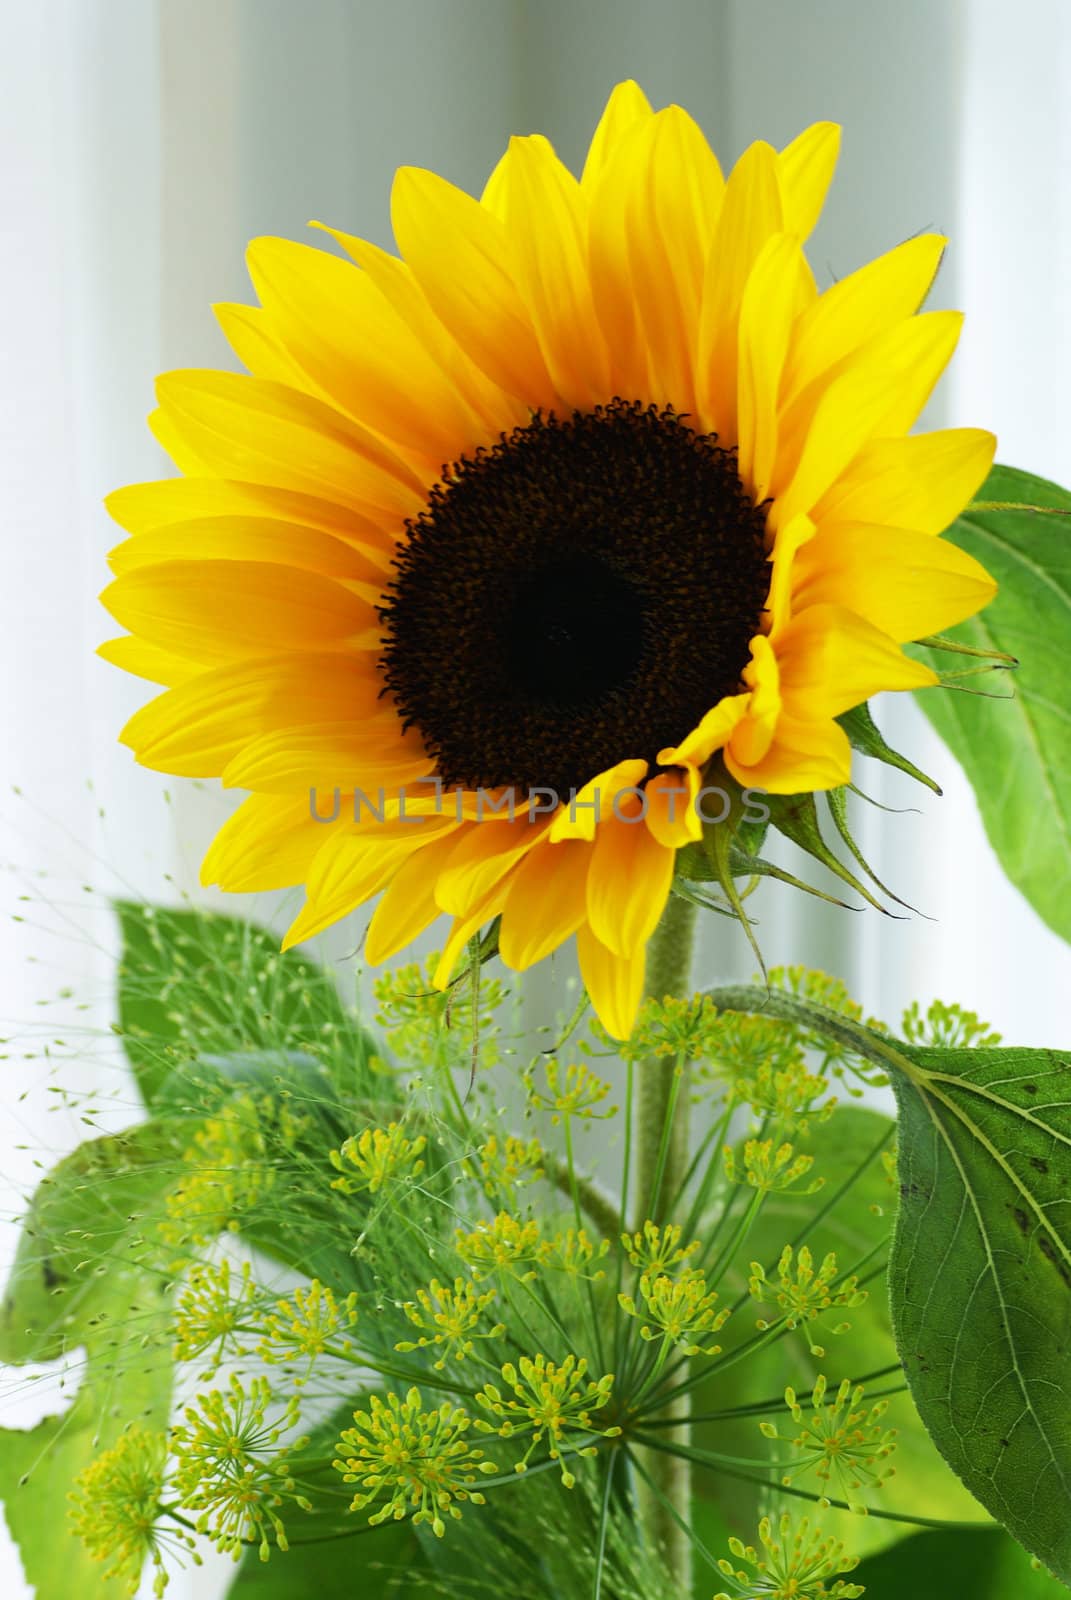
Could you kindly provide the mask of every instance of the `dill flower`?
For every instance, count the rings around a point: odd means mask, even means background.
[[[409,1321],[421,1331],[419,1339],[397,1342],[394,1348],[403,1354],[430,1347],[442,1347],[442,1353],[433,1364],[435,1371],[444,1371],[448,1357],[460,1361],[473,1354],[476,1339],[497,1339],[506,1332],[502,1322],[480,1329],[484,1314],[497,1297],[495,1289],[479,1292],[474,1283],[458,1276],[451,1287],[433,1279],[427,1288],[417,1289],[415,1301],[405,1301],[402,1308]]]
[[[354,1346],[349,1334],[358,1322],[358,1296],[353,1290],[340,1301],[329,1287],[315,1279],[306,1287],[297,1287],[290,1296],[276,1300],[275,1311],[263,1319],[258,1354],[267,1362],[274,1363],[300,1356],[306,1358],[311,1367],[316,1358],[333,1348],[341,1354],[349,1354]]]
[[[133,1424],[127,1427],[113,1446],[104,1451],[76,1476],[69,1497],[71,1523],[91,1556],[104,1564],[103,1577],[119,1582],[129,1597],[136,1595],[146,1560],[152,1561],[154,1594],[161,1597],[169,1580],[162,1558],[167,1547],[192,1553],[193,1541],[180,1529],[163,1526],[164,1513],[161,1506],[168,1449],[166,1434]]]
[[[829,1311],[838,1308],[856,1308],[868,1298],[866,1291],[858,1289],[858,1277],[852,1274],[839,1282],[836,1252],[828,1252],[816,1268],[810,1248],[803,1246],[796,1252],[790,1244],[786,1244],[778,1261],[776,1283],[770,1281],[760,1263],[753,1261],[750,1265],[749,1291],[756,1302],[779,1305],[782,1315],[773,1321],[759,1320],[756,1325],[761,1332],[783,1325],[791,1331],[802,1326],[812,1355],[823,1358],[827,1351],[812,1341],[809,1325]],[[841,1322],[832,1328],[833,1334],[839,1335],[850,1331],[850,1322]]]
[[[650,1057],[680,1057],[686,1060],[697,1061],[709,1056],[720,1018],[716,1009],[706,997],[697,995],[690,998],[667,996],[663,999],[648,997],[640,1008],[634,1028],[628,1039],[621,1043],[619,1051],[623,1059],[637,1061]]]
[[[517,1269],[545,1258],[546,1247],[539,1222],[533,1219],[523,1222],[506,1212],[499,1212],[491,1223],[481,1222],[471,1231],[457,1230],[455,1234],[455,1249],[462,1260],[471,1270],[478,1282],[495,1272],[528,1280],[535,1275],[530,1271],[523,1273]]]
[[[556,1233],[546,1244],[542,1259],[544,1266],[552,1270],[558,1270],[570,1277],[594,1282],[605,1278],[605,1270],[596,1266],[594,1271],[588,1270],[607,1255],[610,1246],[606,1239],[593,1240],[583,1228],[570,1227]]]
[[[254,1308],[257,1296],[249,1262],[243,1262],[235,1275],[230,1261],[225,1258],[217,1263],[197,1262],[190,1270],[176,1306],[173,1355],[176,1360],[190,1362],[211,1349],[214,1353],[206,1376],[215,1371],[226,1354],[238,1348],[240,1334],[255,1331]]]
[[[475,1152],[475,1163],[484,1192],[492,1199],[498,1196],[508,1197],[524,1186],[545,1177],[545,1153],[539,1140],[535,1138],[524,1140],[511,1135],[501,1138],[492,1134]],[[471,1172],[473,1164],[470,1159],[466,1164],[466,1171]]]
[[[730,1182],[745,1183],[765,1193],[792,1191],[796,1196],[816,1193],[824,1184],[824,1178],[818,1176],[808,1185],[797,1187],[814,1165],[814,1157],[796,1153],[792,1144],[787,1142],[776,1144],[773,1139],[748,1139],[739,1153],[729,1146],[724,1149],[725,1170]]]
[[[393,1121],[385,1128],[366,1128],[358,1135],[347,1138],[340,1149],[329,1152],[330,1163],[342,1175],[333,1181],[332,1187],[349,1195],[367,1190],[374,1195],[390,1180],[415,1178],[423,1172],[425,1164],[421,1157],[428,1140],[422,1135],[410,1140],[398,1122]]]
[[[254,1378],[246,1385],[235,1374],[227,1388],[198,1395],[196,1405],[185,1409],[183,1422],[172,1429],[176,1492],[182,1504],[199,1513],[197,1532],[208,1535],[217,1549],[239,1560],[245,1543],[256,1540],[262,1561],[269,1558],[271,1536],[281,1551],[288,1548],[285,1526],[279,1512],[286,1501],[310,1511],[311,1505],[288,1472],[288,1452],[306,1444],[305,1438],[279,1448],[278,1440],[297,1420],[297,1397],[292,1395],[276,1424],[266,1419],[273,1396],[266,1379]]]
[[[1003,1038],[976,1014],[957,1005],[934,1000],[924,1014],[916,1000],[904,1011],[901,1025],[904,1038],[912,1043],[947,1048],[986,1048],[998,1046]]]
[[[648,1319],[640,1328],[641,1337],[647,1341],[662,1339],[664,1346],[675,1345],[686,1355],[717,1355],[722,1348],[717,1344],[697,1343],[699,1339],[706,1340],[724,1326],[730,1314],[729,1309],[716,1310],[718,1294],[709,1289],[705,1274],[697,1269],[685,1268],[676,1279],[664,1273],[643,1272],[639,1280],[639,1292],[643,1305],[639,1310],[634,1298],[623,1293],[618,1298],[619,1307],[629,1316]]]
[[[621,1243],[631,1264],[652,1274],[668,1273],[687,1262],[702,1246],[698,1239],[683,1247],[679,1244],[684,1230],[677,1224],[660,1225],[647,1218],[641,1231],[621,1236]]]
[[[819,1376],[813,1389],[810,1411],[799,1401],[792,1387],[785,1390],[786,1405],[798,1430],[795,1434],[783,1433],[775,1423],[764,1421],[758,1425],[766,1438],[791,1443],[797,1456],[796,1464],[781,1479],[786,1486],[812,1470],[823,1485],[836,1485],[852,1510],[865,1516],[867,1508],[859,1501],[857,1491],[865,1487],[878,1489],[896,1469],[880,1466],[895,1450],[896,1431],[882,1425],[888,1404],[883,1399],[869,1406],[864,1404],[864,1387],[843,1379],[831,1400],[827,1400],[828,1384],[824,1376]],[[820,1504],[829,1505],[825,1493]]]
[[[411,1065],[436,1066],[453,1051],[459,1055],[469,1050],[474,1033],[479,1039],[480,1066],[492,1068],[499,1059],[499,1028],[495,1020],[507,993],[499,980],[489,976],[482,978],[477,999],[465,984],[445,990],[436,986],[435,977],[442,953],[432,953],[423,965],[411,962],[384,973],[374,981],[373,990],[379,1008],[376,1017],[393,1052]]]
[[[718,1563],[719,1572],[733,1584],[732,1594],[720,1590],[712,1600],[855,1600],[864,1594],[864,1588],[837,1575],[853,1571],[859,1558],[847,1555],[841,1542],[823,1537],[820,1527],[812,1528],[806,1517],[797,1523],[787,1512],[776,1521],[765,1516],[759,1524],[759,1549],[732,1537],[728,1544],[735,1561],[745,1563],[750,1572],[723,1558]]]
[[[525,1472],[533,1450],[546,1437],[549,1458],[559,1462],[563,1485],[572,1488],[576,1478],[564,1464],[562,1444],[575,1434],[587,1439],[596,1434],[609,1439],[621,1434],[618,1426],[602,1427],[594,1414],[609,1404],[614,1380],[610,1374],[595,1380],[587,1380],[587,1361],[570,1353],[559,1365],[539,1354],[532,1358],[523,1356],[517,1365],[508,1362],[500,1370],[507,1393],[489,1382],[475,1396],[476,1403],[498,1420],[490,1422],[477,1418],[476,1425],[481,1431],[499,1434],[503,1439],[531,1435],[526,1453],[515,1464],[516,1472]],[[584,1456],[596,1455],[595,1445],[567,1443],[568,1453]]]
[[[524,1077],[529,1105],[534,1109],[550,1110],[552,1124],[557,1125],[565,1118],[576,1116],[585,1119],[607,1119],[617,1114],[617,1106],[602,1107],[611,1090],[611,1085],[598,1077],[582,1064],[570,1064],[564,1068],[555,1057],[547,1057],[543,1062],[547,1086],[545,1091],[534,1086],[534,1066],[526,1070]]]
[[[425,1412],[420,1391],[414,1385],[403,1400],[391,1392],[385,1402],[375,1395],[370,1396],[368,1409],[353,1412],[354,1426],[341,1432],[333,1465],[347,1483],[358,1483],[350,1508],[358,1511],[383,1500],[367,1519],[373,1525],[410,1516],[415,1526],[428,1522],[437,1538],[445,1534],[444,1514],[459,1519],[462,1503],[484,1504],[484,1496],[474,1487],[480,1475],[497,1473],[498,1468],[466,1438],[474,1420],[461,1408],[444,1401],[437,1409]]]
[[[222,1231],[237,1231],[239,1225],[274,1186],[279,1151],[273,1145],[293,1146],[302,1123],[284,1102],[274,1104],[268,1095],[238,1094],[206,1120],[183,1155],[182,1179],[166,1198],[167,1218],[159,1224],[162,1237],[174,1247],[210,1242]]]

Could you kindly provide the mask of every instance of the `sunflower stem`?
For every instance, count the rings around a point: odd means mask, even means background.
[[[640,1229],[647,1218],[661,1222],[677,1200],[689,1167],[687,1062],[680,1058],[651,1056],[639,1066],[635,1137],[636,1159],[636,1227]],[[681,1596],[692,1593],[691,1490],[691,1462],[685,1456],[645,1451],[646,1463],[638,1487],[643,1521],[655,1543],[661,1548]],[[696,906],[672,894],[649,946],[645,997],[660,1000],[689,994]],[[689,1442],[690,1395],[686,1392],[675,1398],[658,1419],[674,1424],[674,1439]]]

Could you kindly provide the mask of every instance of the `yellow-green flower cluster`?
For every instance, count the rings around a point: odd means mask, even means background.
[[[457,1277],[452,1286],[442,1284],[436,1279],[416,1292],[416,1300],[404,1302],[403,1309],[408,1319],[421,1333],[419,1338],[396,1343],[395,1350],[405,1353],[429,1347],[441,1347],[442,1353],[433,1365],[436,1371],[444,1370],[448,1357],[460,1361],[473,1354],[476,1339],[497,1339],[506,1332],[504,1325],[499,1323],[479,1329],[485,1313],[496,1297],[495,1289],[479,1291],[474,1282]]]
[[[812,1529],[806,1517],[796,1524],[790,1515],[784,1512],[776,1522],[765,1516],[759,1526],[759,1548],[732,1537],[728,1546],[735,1561],[718,1560],[719,1572],[732,1583],[732,1595],[723,1589],[712,1600],[857,1600],[865,1589],[838,1576],[854,1570],[859,1558],[847,1555],[841,1542],[824,1537],[819,1527]]]
[[[307,1443],[302,1438],[280,1448],[279,1439],[297,1420],[297,1397],[292,1395],[278,1421],[273,1424],[266,1417],[274,1397],[265,1378],[254,1378],[246,1386],[236,1374],[227,1388],[198,1395],[196,1405],[185,1410],[184,1423],[172,1428],[172,1446],[176,1463],[174,1481],[180,1504],[200,1513],[196,1531],[208,1536],[219,1551],[229,1553],[238,1561],[247,1542],[258,1542],[261,1560],[269,1559],[271,1536],[281,1550],[287,1550],[287,1535],[279,1510],[287,1500],[307,1511],[312,1507],[289,1474],[289,1452]]]
[[[308,1286],[296,1288],[290,1296],[276,1301],[275,1311],[263,1319],[258,1354],[269,1364],[304,1356],[311,1365],[319,1356],[330,1352],[347,1355],[353,1351],[353,1342],[349,1335],[358,1322],[358,1296],[352,1291],[339,1302],[329,1287],[314,1279]]]
[[[614,1050],[626,1060],[639,1061],[652,1056],[696,1061],[710,1056],[721,1020],[715,1007],[706,997],[697,995],[689,998],[667,996],[661,1000],[651,998],[644,1002],[630,1037],[625,1042],[612,1041]]]
[[[903,1014],[902,1031],[905,1039],[916,1044],[948,1048],[983,1048],[999,1046],[1003,1037],[975,1014],[957,1005],[935,1000],[923,1014],[917,1001],[912,1003]]]
[[[427,1142],[423,1135],[410,1139],[399,1122],[391,1121],[386,1128],[374,1127],[366,1128],[358,1135],[347,1138],[339,1150],[329,1152],[330,1163],[341,1175],[332,1182],[332,1187],[349,1195],[366,1190],[374,1195],[389,1182],[414,1179],[424,1171],[425,1162],[421,1158]]]
[[[475,1153],[475,1164],[471,1159],[466,1161],[465,1168],[467,1175],[472,1173],[474,1163],[483,1191],[492,1199],[514,1195],[519,1188],[537,1181],[545,1175],[545,1153],[538,1139],[523,1140],[509,1134],[501,1140],[493,1134]]]
[[[371,1395],[368,1409],[353,1412],[354,1426],[342,1432],[333,1464],[348,1484],[358,1484],[350,1509],[359,1510],[383,1501],[367,1520],[374,1525],[411,1516],[414,1525],[428,1523],[438,1538],[445,1533],[444,1515],[459,1519],[461,1503],[484,1504],[484,1497],[474,1486],[481,1475],[497,1473],[498,1468],[467,1440],[474,1420],[461,1408],[444,1401],[438,1408],[426,1412],[419,1389],[411,1386],[404,1400],[391,1392],[384,1401]]]
[[[603,1105],[611,1090],[611,1085],[594,1074],[585,1065],[574,1063],[564,1067],[556,1058],[550,1057],[543,1061],[547,1089],[536,1089],[534,1066],[526,1070],[524,1077],[530,1108],[550,1111],[552,1124],[557,1125],[565,1118],[607,1119],[615,1115],[618,1107]]]
[[[546,1268],[562,1272],[570,1277],[596,1282],[605,1277],[605,1271],[595,1264],[603,1259],[609,1250],[609,1241],[603,1239],[593,1240],[583,1228],[570,1227],[559,1232],[545,1244],[541,1259]]]
[[[827,1079],[809,1071],[801,1057],[778,1068],[772,1061],[762,1061],[752,1072],[739,1074],[734,1085],[734,1099],[750,1106],[758,1116],[773,1119],[782,1130],[806,1133],[812,1124],[820,1125],[832,1115],[837,1103],[835,1097],[829,1096]]]
[[[748,1139],[739,1153],[729,1146],[724,1151],[726,1173],[731,1182],[745,1183],[765,1193],[792,1191],[797,1195],[807,1195],[817,1192],[825,1183],[820,1176],[804,1187],[797,1187],[814,1165],[814,1157],[797,1153],[790,1142],[775,1143],[773,1139]]]
[[[422,966],[417,963],[405,964],[376,978],[373,988],[379,1010],[375,1020],[384,1030],[387,1043],[407,1065],[438,1066],[469,1051],[474,1033],[479,1039],[479,1064],[486,1069],[499,1061],[498,1039],[494,1021],[507,993],[500,982],[481,973],[476,1014],[473,1009],[473,987],[462,978],[444,992],[435,986],[434,975],[441,957],[434,952]]]
[[[728,1309],[717,1310],[718,1293],[709,1289],[704,1272],[686,1267],[677,1277],[649,1272],[642,1273],[639,1280],[640,1309],[632,1296],[620,1294],[617,1301],[627,1315],[645,1320],[640,1328],[641,1337],[647,1341],[661,1339],[666,1347],[674,1345],[687,1355],[717,1355],[721,1349],[719,1345],[706,1342],[724,1326],[730,1314]]]
[[[207,1243],[224,1230],[234,1231],[274,1186],[279,1157],[295,1149],[308,1121],[282,1101],[277,1102],[265,1094],[239,1094],[215,1115],[208,1118],[183,1156],[183,1176],[166,1200],[167,1217],[159,1224],[164,1241],[175,1247]]]
[[[244,1261],[235,1274],[228,1259],[215,1263],[197,1263],[190,1270],[177,1303],[174,1327],[174,1358],[181,1361],[193,1360],[207,1352],[212,1352],[208,1374],[216,1370],[224,1356],[238,1347],[241,1334],[252,1332],[256,1326],[254,1309],[257,1296],[249,1263]]]
[[[749,1291],[755,1300],[763,1304],[775,1304],[781,1308],[781,1315],[773,1320],[758,1320],[757,1327],[762,1332],[781,1325],[792,1331],[802,1326],[812,1354],[820,1358],[825,1356],[826,1350],[812,1341],[809,1324],[835,1308],[856,1308],[867,1300],[867,1292],[859,1289],[857,1276],[851,1275],[838,1282],[838,1268],[836,1252],[828,1252],[816,1268],[810,1248],[803,1246],[797,1251],[787,1243],[777,1263],[777,1282],[771,1282],[760,1263],[753,1261],[750,1265]],[[834,1326],[831,1331],[835,1336],[848,1332],[851,1324],[845,1321]]]
[[[880,1466],[895,1451],[896,1430],[883,1427],[888,1403],[883,1400],[869,1406],[864,1403],[864,1387],[843,1379],[832,1399],[827,1401],[828,1385],[825,1376],[819,1376],[813,1389],[810,1408],[799,1401],[792,1387],[785,1390],[785,1401],[798,1432],[783,1434],[775,1423],[764,1421],[758,1425],[766,1438],[791,1443],[799,1461],[781,1479],[786,1486],[811,1470],[823,1485],[835,1484],[852,1511],[865,1515],[867,1509],[858,1499],[857,1490],[866,1487],[878,1489],[896,1469]],[[826,1507],[831,1503],[824,1492],[820,1503]]]
[[[455,1234],[455,1249],[462,1260],[471,1270],[475,1279],[479,1282],[495,1272],[527,1281],[534,1277],[534,1272],[521,1269],[543,1259],[546,1249],[539,1222],[534,1219],[523,1222],[506,1212],[499,1212],[491,1222],[482,1222],[472,1231],[457,1230]]]
[[[168,1448],[166,1434],[133,1424],[76,1477],[70,1495],[72,1525],[92,1558],[103,1563],[103,1578],[116,1580],[130,1598],[137,1594],[145,1561],[152,1561],[154,1595],[162,1595],[169,1579],[162,1559],[166,1546],[192,1553],[193,1540],[180,1529],[164,1532],[161,1527],[161,1505]]]
[[[616,1426],[606,1426],[594,1415],[609,1404],[614,1380],[611,1374],[592,1381],[587,1378],[587,1361],[570,1354],[559,1365],[538,1353],[534,1358],[522,1357],[516,1366],[509,1362],[500,1369],[506,1392],[489,1382],[474,1396],[477,1403],[497,1420],[490,1422],[477,1418],[476,1427],[504,1438],[531,1436],[525,1455],[514,1464],[516,1472],[525,1472],[533,1450],[546,1438],[549,1458],[559,1462],[564,1486],[573,1487],[575,1478],[564,1463],[563,1441],[570,1435],[616,1437],[622,1430]],[[568,1444],[568,1454],[594,1456],[597,1447],[587,1444]]]
[[[701,1248],[700,1240],[693,1240],[687,1246],[681,1247],[682,1227],[676,1224],[660,1225],[649,1219],[644,1222],[642,1231],[621,1235],[621,1242],[630,1263],[637,1268],[653,1274],[667,1273],[684,1264]]]

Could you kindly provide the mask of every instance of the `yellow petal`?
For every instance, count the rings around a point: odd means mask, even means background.
[[[741,785],[773,794],[796,794],[838,787],[849,782],[851,775],[851,745],[842,728],[832,719],[795,718],[781,714],[775,738],[764,756],[752,765],[747,765],[736,758],[731,743],[725,750],[724,759],[729,772]]]
[[[269,318],[261,308],[232,303],[218,303],[212,307],[225,337],[238,359],[251,375],[298,388],[322,398],[322,393],[310,376],[290,355],[278,338]]]
[[[315,386],[346,414],[432,462],[434,467],[456,458],[469,445],[475,430],[474,417],[458,392],[367,274],[330,253],[282,238],[262,237],[249,244],[246,257],[250,275],[278,340]]]
[[[274,519],[326,532],[388,563],[395,551],[395,540],[386,533],[381,520],[372,520],[332,501],[259,484],[211,478],[174,478],[130,485],[111,493],[104,502],[113,519],[131,534],[140,534],[178,523],[226,517]]]
[[[162,409],[182,442],[202,464],[201,471],[334,499],[358,511],[386,512],[401,518],[418,514],[425,501],[422,486],[411,470],[382,440],[313,397],[280,384],[224,372],[194,371],[165,373],[156,383]]]
[[[392,219],[399,250],[435,313],[466,352],[495,383],[533,408],[553,406],[556,397],[532,324],[516,282],[516,265],[508,235],[502,223],[489,210],[433,173],[414,168],[401,168],[396,176],[392,196]]]
[[[657,924],[668,896],[674,869],[674,851],[662,844],[645,824],[645,800],[638,794],[620,796],[615,809],[601,822],[596,833],[590,869],[587,878],[587,916],[593,932],[602,943],[619,955],[628,956],[645,943]]]
[[[524,971],[558,948],[584,921],[586,910],[586,879],[593,848],[585,841],[571,840],[555,845],[542,841],[521,863],[511,881],[502,914],[499,950],[505,965],[516,971]]]
[[[508,875],[498,883],[467,917],[455,919],[445,942],[434,976],[435,987],[443,991],[449,983],[458,959],[470,939],[480,932],[501,910],[507,896],[513,873],[518,870],[515,866]]]
[[[212,664],[275,651],[313,649],[360,636],[378,625],[373,608],[339,582],[299,568],[252,561],[210,561],[188,560],[134,568],[115,579],[103,592],[101,601],[124,628],[167,649]]]
[[[614,954],[598,939],[587,924],[582,924],[577,933],[577,949],[582,979],[600,1022],[615,1039],[626,1039],[632,1031],[643,994],[646,948],[641,944],[628,959]]]
[[[728,178],[709,254],[703,293],[698,343],[696,375],[697,403],[705,429],[718,432],[724,445],[736,443],[737,409],[738,322],[744,289],[759,253],[771,235],[783,231],[783,215],[776,155],[770,146],[760,141],[747,148]]]
[[[412,851],[422,848],[424,833],[422,828],[417,839],[399,838],[385,841],[369,833],[337,832],[327,838],[311,864],[306,883],[306,903],[289,927],[281,944],[284,950],[313,936],[342,918],[381,890]]]
[[[844,523],[819,535],[798,555],[793,576],[793,605],[799,607],[827,604],[848,608],[900,643],[943,630],[981,610],[996,594],[996,583],[976,560],[946,540],[907,530],[873,525]]]
[[[509,230],[516,255],[518,275],[546,366],[555,388],[569,407],[585,409],[610,398],[610,366],[604,339],[594,308],[586,261],[586,210],[577,181],[564,167],[545,138],[535,135],[509,141]]]
[[[103,659],[129,673],[157,684],[172,686],[182,683],[199,674],[204,669],[200,662],[164,649],[153,643],[126,635],[106,642],[98,647],[97,654]]]
[[[792,612],[793,575],[798,551],[815,535],[815,524],[807,515],[799,514],[791,519],[776,536],[770,558],[771,572],[770,589],[763,621],[766,631],[775,634],[786,624]]]
[[[735,760],[745,767],[751,767],[765,756],[773,741],[782,706],[779,666],[773,646],[767,637],[759,634],[751,642],[751,660],[743,675],[751,690],[747,714],[733,731],[729,743]]]
[[[260,892],[291,887],[304,881],[312,861],[329,836],[329,829],[340,825],[317,821],[312,815],[307,797],[252,795],[229,818],[216,835],[201,865],[200,880],[205,887],[216,885],[229,892]],[[347,800],[339,802],[343,827],[349,812]]]
[[[746,713],[750,696],[746,693],[724,698],[713,707],[679,745],[666,747],[658,752],[659,765],[694,765],[701,768],[715,751],[722,748],[734,728]]]
[[[718,162],[697,124],[677,105],[658,113],[646,124],[646,167],[627,200],[628,249],[634,295],[646,338],[654,400],[659,404],[673,403],[678,410],[692,412],[695,402],[694,360],[705,272],[725,185]]]
[[[646,398],[651,392],[648,353],[638,314],[629,249],[629,216],[635,197],[645,186],[654,121],[650,117],[633,122],[621,137],[600,177],[583,191],[588,198],[588,267],[595,307],[609,352],[612,393]]]
[[[937,681],[931,669],[905,656],[899,646],[887,635],[850,610],[829,604],[815,605],[798,613],[779,635],[775,645],[786,714],[795,717],[835,717],[881,691],[912,689],[927,686]]]
[[[973,429],[951,429],[894,439],[876,439],[867,444],[814,508],[814,518],[823,528],[843,522],[880,522],[932,535],[945,531],[974,496],[990,472],[997,441],[991,433]]]
[[[581,185],[585,190],[594,188],[602,178],[627,132],[638,123],[647,120],[652,114],[651,106],[642,89],[632,80],[625,80],[613,89],[594,133],[585,162],[581,178]]]
[[[450,827],[408,857],[390,882],[378,903],[368,928],[364,948],[367,959],[373,966],[388,959],[411,942],[442,914],[435,895],[437,877],[443,862],[457,842],[457,827]]]
[[[656,775],[645,787],[647,803],[646,825],[659,844],[673,851],[702,838],[702,824],[695,804],[701,779],[697,767],[689,765]]]
[[[783,437],[791,419],[782,418],[782,439],[773,491],[777,497],[770,513],[770,525],[776,530],[800,512],[809,512],[871,438],[905,431],[913,422],[951,356],[963,322],[960,314],[941,312],[915,316],[872,343],[828,386],[808,423],[797,419],[803,433],[795,445]],[[780,481],[793,459],[797,462],[787,482]]]
[[[757,504],[767,497],[776,459],[778,432],[778,399],[783,369],[799,304],[803,256],[798,240],[791,234],[774,234],[762,248],[749,277],[742,298],[739,323],[738,432],[740,477]]]
[[[456,916],[466,917],[510,870],[544,837],[548,825],[547,818],[531,823],[523,813],[513,822],[504,819],[479,825],[462,838],[440,872],[436,888],[436,897],[440,908]]]
[[[783,380],[782,405],[787,405],[801,389],[831,370],[854,351],[917,312],[924,301],[938,269],[947,240],[941,235],[925,234],[909,240],[846,277],[821,294],[800,319],[794,331]]]
[[[781,152],[777,159],[777,170],[783,197],[784,227],[804,241],[809,236],[819,218],[833,175],[840,148],[841,128],[832,122],[820,122],[809,127]]]
[[[191,522],[173,522],[127,539],[109,554],[109,563],[118,574],[170,562],[214,559],[235,562],[247,561],[299,568],[326,576],[384,587],[389,573],[389,562],[385,553],[370,554],[345,541],[311,527],[265,517],[247,516],[204,517]]]
[[[144,766],[182,776],[219,776],[230,760],[255,739],[281,728],[372,715],[380,708],[381,682],[354,656],[339,654],[273,656],[212,669],[158,696],[131,718],[119,736]]]
[[[384,810],[382,790],[396,791],[400,785],[414,784],[427,775],[431,763],[414,728],[402,734],[401,723],[393,713],[386,710],[361,721],[349,720],[274,730],[244,747],[220,774],[224,787],[238,787],[270,793],[308,793],[311,789],[329,796],[336,789],[343,792],[362,791],[371,806]]]
[[[597,824],[610,812],[614,798],[620,791],[632,788],[639,784],[647,773],[647,761],[633,758],[624,760],[594,777],[569,799],[564,799],[551,825],[549,836],[551,842],[556,843],[569,839],[594,840]]]

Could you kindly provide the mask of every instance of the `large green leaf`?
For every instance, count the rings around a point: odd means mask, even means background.
[[[1062,1589],[1047,1573],[1036,1568],[1027,1552],[997,1528],[930,1531],[918,1534],[863,1562],[850,1578],[864,1586],[867,1600],[933,1600],[947,1600],[950,1595],[970,1596],[970,1600],[1056,1600]]]
[[[381,1095],[388,1081],[372,1072],[373,1042],[340,999],[332,974],[297,951],[280,952],[276,936],[250,923],[207,911],[174,909],[121,901],[117,907],[124,942],[119,975],[119,1023],[124,1045],[147,1105],[155,1110],[162,1099],[171,1110],[184,1084],[195,1094],[201,1077],[195,1064],[204,1058],[251,1054],[280,1058],[297,1049],[320,1065],[335,1094],[347,1097],[365,1092],[372,1080]]]
[[[0,1359],[15,1364],[64,1358],[80,1383],[71,1408],[26,1431],[0,1430],[0,1500],[37,1600],[119,1600],[124,1586],[102,1576],[102,1565],[91,1558],[67,1521],[68,1495],[75,1477],[134,1420],[147,1427],[166,1427],[171,1389],[166,1261],[151,1224],[175,1175],[175,1147],[170,1129],[151,1123],[125,1134],[86,1143],[41,1182],[26,1222],[0,1316]]]
[[[888,1070],[898,1101],[900,1204],[888,1277],[898,1350],[921,1415],[938,1448],[980,1503],[1071,1587],[1071,1061],[1049,1050],[930,1048],[896,1041],[831,1011],[782,992],[732,986],[708,991],[715,1005],[729,1010],[758,1011],[802,1023]]]
[[[998,595],[984,611],[952,631],[951,637],[976,649],[1008,653],[1020,661],[1016,673],[965,680],[982,694],[935,688],[919,693],[919,703],[961,763],[975,791],[986,831],[1007,875],[1046,922],[1066,939],[1071,940],[1071,617],[1071,523],[1067,515],[1048,515],[1019,510],[965,512],[946,536],[981,561],[1000,585]],[[1071,494],[1052,483],[1009,467],[996,467],[978,496],[981,501],[1047,506],[1071,515]],[[972,664],[968,659],[939,652],[923,652],[934,667],[946,669]]]

